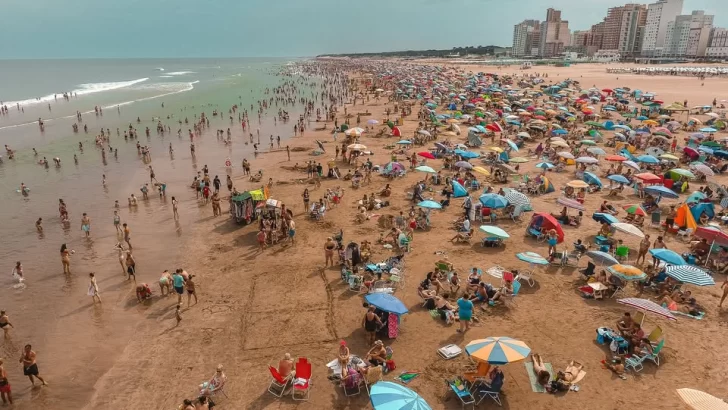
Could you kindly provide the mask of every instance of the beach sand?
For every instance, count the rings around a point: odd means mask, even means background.
[[[353,354],[365,355],[368,349],[361,321],[364,314],[362,295],[349,291],[337,268],[324,269],[324,240],[342,227],[345,241],[375,241],[383,231],[377,220],[410,209],[404,192],[424,176],[414,171],[393,182],[392,205],[375,212],[381,215],[362,224],[354,223],[355,203],[365,194],[379,191],[388,181],[375,175],[371,184],[353,190],[347,181],[323,180],[320,189],[300,182],[307,174],[283,169],[313,159],[324,164],[333,156],[334,144],[328,131],[308,132],[302,137],[295,137],[287,144],[314,149],[314,139],[325,141],[325,155],[313,158],[306,152],[292,152],[288,162],[285,150],[262,154],[252,161],[252,169],[263,168],[265,180],[273,177],[272,197],[284,202],[294,213],[297,226],[296,244],[277,245],[258,253],[255,226],[237,226],[227,215],[227,204],[223,204],[223,217],[212,217],[212,212],[196,221],[179,265],[197,276],[199,303],[183,313],[181,325],[175,326],[174,313],[175,297],[156,298],[145,310],[130,341],[110,369],[94,386],[95,393],[84,409],[177,408],[184,398],[195,398],[200,383],[209,379],[218,364],[223,364],[228,378],[226,396],[217,399],[219,409],[357,409],[370,407],[366,392],[351,398],[345,397],[341,388],[327,380],[326,363],[336,358],[339,340],[346,340]],[[578,391],[557,396],[532,392],[523,362],[502,366],[506,381],[501,396],[504,408],[549,408],[585,405],[599,410],[641,406],[652,408],[684,408],[674,389],[689,387],[716,393],[725,392],[727,350],[721,347],[728,319],[728,313],[718,311],[719,287],[689,288],[708,311],[703,321],[686,318],[671,322],[648,315],[645,324],[647,332],[657,325],[664,329],[666,343],[659,368],[650,363],[635,377],[620,380],[599,365],[608,350],[595,343],[595,328],[613,325],[626,310],[612,299],[602,301],[584,300],[575,289],[583,283],[576,269],[538,270],[534,287],[524,284],[515,306],[477,309],[481,321],[463,336],[434,318],[421,306],[416,287],[444,251],[464,279],[471,266],[486,269],[494,265],[524,269],[528,266],[514,257],[517,252],[534,251],[546,255],[546,245],[523,236],[530,213],[517,223],[501,217],[496,223],[512,235],[503,249],[482,248],[476,239],[470,244],[451,244],[451,222],[461,214],[461,200],[454,199],[448,210],[432,212],[430,230],[415,232],[411,253],[406,254],[406,284],[395,293],[411,311],[402,319],[400,336],[391,342],[397,369],[383,378],[390,381],[402,371],[416,371],[422,374],[407,386],[421,394],[434,409],[460,409],[460,404],[443,380],[460,374],[468,361],[465,355],[446,362],[435,353],[438,348],[453,342],[462,347],[472,340],[493,336],[510,336],[524,341],[557,369],[563,369],[572,359],[584,363],[587,374]],[[706,78],[704,87],[694,78],[606,74],[604,65],[580,65],[567,68],[534,68],[532,72],[549,72],[549,80],[578,79],[585,88],[626,86],[652,91],[667,102],[689,100],[690,107],[728,96],[728,80]],[[293,402],[288,395],[278,400],[266,391],[271,379],[266,365],[276,366],[285,353],[308,358],[313,365],[313,388],[308,402]],[[318,222],[307,219],[300,194],[308,186],[313,201],[335,185],[347,188],[342,203]],[[589,242],[599,227],[589,216],[605,198],[604,192],[587,196],[585,217],[581,228],[564,227],[567,248],[579,237]],[[532,198],[535,211],[559,212],[557,189],[574,176],[571,170],[561,174],[550,173],[557,192]],[[374,164],[388,163],[390,154],[381,147],[397,141],[396,137],[374,138],[365,134],[360,141],[372,150]],[[350,114],[370,110],[373,119],[383,120],[385,103],[371,100],[364,106],[348,107]],[[235,186],[240,191],[259,187],[243,177],[239,166],[234,171]],[[417,126],[416,112],[401,127],[404,136],[411,136]],[[374,244],[372,260],[379,261],[391,256],[392,252]],[[637,202],[633,194],[610,199],[615,205]],[[687,247],[670,235],[666,242],[671,249],[682,251]],[[638,239],[621,234],[636,256]],[[469,67],[465,70],[494,72],[494,67]],[[520,167],[535,175],[534,160]],[[439,170],[440,160],[429,160],[427,164]],[[637,292],[630,286],[625,294],[633,297]],[[64,408],[53,403],[44,408]],[[181,196],[195,196],[190,189]],[[496,407],[487,399],[484,407]],[[349,167],[339,162],[344,174]],[[503,72],[517,72],[517,66]]]

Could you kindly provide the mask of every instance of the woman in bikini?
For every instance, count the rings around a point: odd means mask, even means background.
[[[334,265],[333,259],[334,253],[334,252],[337,246],[335,241],[330,237],[328,237],[324,246],[325,254],[325,267],[328,267],[330,261],[332,268]]]
[[[70,256],[73,252],[74,251],[68,249],[65,243],[61,246],[60,252],[62,260],[63,269],[63,273],[66,274],[70,274]]]
[[[189,275],[189,276],[185,283],[185,287],[188,294],[188,309],[190,306],[190,302],[192,297],[194,297],[196,305],[198,301],[195,291],[195,284],[193,281],[194,275]]]

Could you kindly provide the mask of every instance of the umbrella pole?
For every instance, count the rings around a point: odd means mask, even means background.
[[[706,266],[707,267],[710,257],[712,253],[713,247],[714,249],[715,239],[714,242],[713,240],[709,249],[708,255],[706,257],[706,261],[704,266]]]

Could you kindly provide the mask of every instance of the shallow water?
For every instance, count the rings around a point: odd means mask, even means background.
[[[27,62],[0,62],[0,99],[9,101],[49,95],[91,83],[111,83],[143,78],[150,79],[112,90],[81,95],[68,101],[51,102],[51,113],[45,103],[26,105],[24,114],[11,107],[9,116],[0,116],[0,140],[18,152],[12,161],[5,154],[0,169],[0,218],[3,228],[0,238],[0,260],[8,274],[0,276],[0,309],[6,310],[16,328],[0,348],[1,357],[18,357],[23,344],[30,342],[37,353],[41,374],[48,377],[53,386],[41,391],[26,389],[29,384],[12,360],[5,362],[20,406],[56,408],[54,400],[62,399],[68,408],[83,404],[97,380],[110,366],[134,333],[134,327],[147,317],[137,304],[132,283],[126,282],[114,246],[120,240],[113,225],[114,200],[119,200],[121,220],[129,224],[137,267],[137,283],[146,282],[158,293],[157,281],[163,269],[175,270],[185,236],[194,229],[196,221],[211,215],[210,207],[200,208],[189,185],[198,170],[208,164],[211,176],[219,175],[225,191],[225,157],[232,159],[234,174],[241,174],[240,164],[244,156],[256,163],[237,119],[231,126],[226,110],[236,102],[249,109],[262,95],[262,87],[279,85],[281,78],[270,75],[287,60],[270,63],[253,60],[130,60],[50,61],[43,65]],[[211,129],[233,129],[233,146],[225,146],[211,131],[196,141],[196,158],[191,157],[187,129],[192,127],[195,115],[203,111],[210,117]],[[149,201],[140,201],[137,208],[128,208],[126,199],[132,193],[141,198],[140,186],[149,181],[148,165],[153,165],[158,180],[167,184],[166,198],[150,192]],[[252,128],[261,128],[261,145],[266,146],[270,133],[287,139],[292,133],[293,123],[273,125],[271,109],[267,118],[258,126],[256,114],[250,113]],[[123,131],[130,123],[137,128],[140,144],[150,146],[152,163],[144,164],[132,140],[124,141]],[[101,127],[111,129],[111,146],[118,150],[118,158],[107,151],[105,162],[93,139]],[[103,302],[95,305],[86,294],[89,272],[95,272]],[[71,275],[63,275],[59,252],[62,242],[77,252],[71,257]],[[20,289],[11,275],[15,260],[24,263],[25,287]],[[72,133],[76,111],[92,113],[83,115],[83,124],[88,124],[89,132]],[[83,211],[91,217],[91,239],[85,239],[79,226]],[[62,224],[58,212],[58,198],[65,199],[71,222]],[[61,157],[62,165],[45,168],[36,162],[40,158]],[[172,134],[156,135],[156,116],[172,128]],[[180,220],[174,222],[171,207],[172,195],[179,199]],[[189,126],[182,124],[182,137],[177,137],[177,119],[189,117]],[[39,117],[47,118],[44,132],[35,124],[27,125]],[[31,189],[27,196],[16,192],[22,181]],[[42,216],[44,231],[39,235],[33,223]],[[95,105],[105,107],[102,117],[92,114]],[[224,118],[210,116],[213,109],[222,110]],[[295,119],[298,113],[290,107],[285,107]],[[138,101],[116,109],[116,105],[129,101]],[[150,138],[144,135],[145,126],[151,129]],[[36,148],[40,156],[34,157],[31,148]],[[102,186],[102,175],[106,175],[106,186]],[[74,164],[73,154],[78,155],[78,164]],[[171,143],[175,154],[168,154]],[[123,136],[115,135],[118,126]],[[82,141],[83,153],[77,146]]]

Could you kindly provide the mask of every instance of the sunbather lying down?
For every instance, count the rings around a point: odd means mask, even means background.
[[[564,371],[557,371],[556,378],[545,387],[548,392],[553,393],[560,391],[567,391],[574,385],[580,381],[585,376],[585,372],[583,372],[583,365],[575,361],[571,361]],[[536,360],[534,357],[534,371],[538,373],[536,366]]]
[[[544,364],[540,355],[535,353],[531,355],[531,356],[535,373],[537,377],[538,384],[544,387],[548,388],[551,380],[551,374],[546,368]]]

